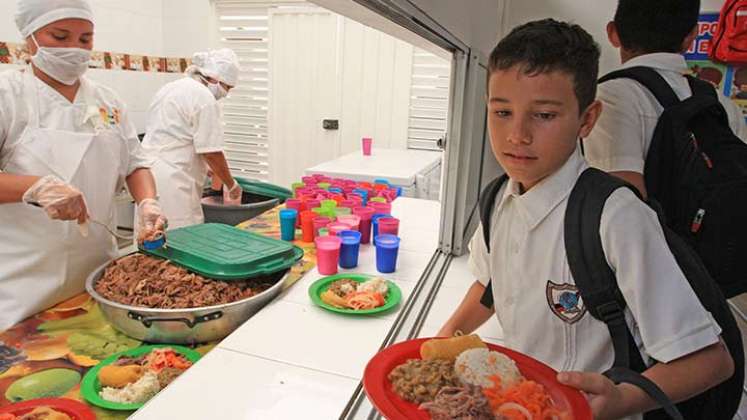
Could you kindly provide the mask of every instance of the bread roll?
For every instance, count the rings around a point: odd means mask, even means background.
[[[444,359],[453,360],[465,350],[476,348],[487,348],[487,345],[477,335],[473,334],[472,335],[460,336],[448,338],[437,338],[426,341],[421,345],[420,354],[422,359]]]
[[[124,366],[109,365],[102,367],[98,374],[98,377],[102,387],[108,387],[121,388],[130,383],[134,383],[142,377],[145,369],[141,366],[137,365],[126,365]]]

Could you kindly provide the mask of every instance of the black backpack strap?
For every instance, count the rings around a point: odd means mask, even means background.
[[[686,74],[686,78],[691,89],[693,95],[697,95],[715,98],[718,100],[718,95],[713,85],[708,82]]]
[[[495,199],[502,185],[508,180],[508,176],[505,174],[490,182],[482,191],[479,198],[479,209],[484,239],[488,253],[490,253],[490,232],[492,213],[495,206]],[[494,303],[493,300],[491,280],[489,280],[480,301],[482,305],[488,308],[492,308]]]
[[[600,78],[598,82],[602,83],[610,80],[622,78],[633,79],[648,89],[656,98],[659,103],[665,108],[672,106],[680,102],[675,93],[667,82],[657,71],[651,68],[643,66],[636,66],[613,71]]]
[[[627,305],[617,283],[616,276],[607,263],[599,232],[602,213],[608,197],[617,189],[623,187],[629,188],[638,195],[637,190],[623,181],[594,168],[588,168],[581,174],[569,197],[564,222],[564,241],[569,267],[586,308],[593,317],[605,323],[609,331],[615,354],[615,358],[612,369],[605,374],[616,383],[627,382],[638,386],[654,399],[675,419],[682,418],[670,399],[661,391],[655,383],[641,375],[638,371],[643,371],[645,366],[626,323],[624,311]]]

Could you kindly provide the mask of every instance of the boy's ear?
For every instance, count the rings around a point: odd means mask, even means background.
[[[696,24],[691,31],[685,38],[681,46],[681,53],[683,53],[687,51],[694,41],[698,34],[698,25]]]
[[[603,106],[600,100],[596,100],[591,104],[590,104],[584,112],[581,117],[582,122],[580,128],[578,137],[585,138],[589,135],[598,119],[601,114]]]
[[[622,44],[621,44],[618,32],[615,24],[612,20],[607,24],[606,28],[608,39],[613,47],[620,48]]]

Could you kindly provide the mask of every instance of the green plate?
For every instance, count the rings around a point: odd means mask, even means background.
[[[271,238],[231,226],[217,223],[210,223],[189,226],[167,231],[166,246],[152,250],[140,249],[144,253],[167,259],[174,263],[206,277],[221,280],[239,280],[276,273],[294,265],[304,254],[302,249],[287,242]]]
[[[329,305],[322,301],[320,295],[327,290],[332,282],[342,279],[349,279],[361,283],[379,276],[364,274],[339,274],[321,278],[312,284],[309,289],[309,294],[313,302],[317,305],[327,310],[341,314],[352,315],[366,315],[382,313],[388,311],[397,305],[400,301],[402,296],[401,291],[397,285],[387,279],[389,290],[385,300],[385,304],[379,307],[371,309],[358,310],[339,308]]]
[[[88,371],[81,382],[80,391],[85,400],[92,404],[106,409],[115,410],[126,410],[128,411],[140,409],[145,403],[135,404],[128,404],[112,402],[104,399],[100,396],[101,386],[98,377],[98,373],[103,367],[113,363],[121,356],[137,357],[148,353],[156,348],[170,347],[193,363],[197,362],[201,356],[198,352],[185,347],[174,345],[147,345],[115,354],[105,359]]]

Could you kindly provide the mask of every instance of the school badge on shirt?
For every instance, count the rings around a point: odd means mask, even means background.
[[[558,284],[548,280],[546,288],[546,297],[551,310],[557,316],[563,321],[569,324],[573,324],[582,318],[586,312],[585,306],[579,293],[578,289],[575,285],[566,283],[564,284]]]

